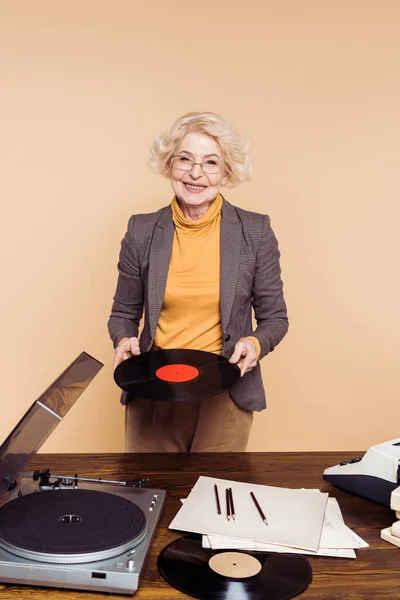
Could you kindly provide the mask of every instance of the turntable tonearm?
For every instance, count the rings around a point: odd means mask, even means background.
[[[29,473],[22,472],[28,463],[102,367],[101,363],[86,353],[82,353],[28,410],[0,448],[0,497],[3,504],[0,508],[0,582],[127,594],[132,594],[137,590],[143,565],[159,520],[166,491],[141,487],[146,480],[139,479],[129,482],[94,480],[77,476],[53,475],[48,471]],[[129,487],[130,482],[138,487]]]

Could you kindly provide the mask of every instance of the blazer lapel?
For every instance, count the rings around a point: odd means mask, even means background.
[[[153,338],[155,334],[164,298],[174,234],[174,225],[172,219],[171,208],[167,207],[156,224],[154,230],[149,257],[148,292],[148,297],[149,315],[148,315],[151,337]]]
[[[238,276],[242,234],[240,221],[236,212],[233,206],[223,199],[221,225],[220,248],[220,309],[222,330],[224,335],[229,323]]]

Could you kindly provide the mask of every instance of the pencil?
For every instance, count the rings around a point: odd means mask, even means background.
[[[267,526],[268,524],[268,522],[253,492],[250,492],[250,495],[261,517],[263,521]]]
[[[232,519],[235,520],[235,510],[234,506],[233,497],[232,488],[229,488],[230,501],[231,513]]]
[[[230,489],[226,488],[226,517],[229,522],[230,519],[230,497],[229,490]]]
[[[214,484],[214,488],[216,503],[217,510],[217,514],[219,515],[221,514],[221,510],[219,498],[218,489],[216,484]]]

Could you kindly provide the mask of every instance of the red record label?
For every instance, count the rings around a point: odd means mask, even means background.
[[[167,382],[186,382],[195,379],[199,374],[199,370],[191,365],[183,364],[172,364],[163,366],[156,370],[155,375],[160,379]]]

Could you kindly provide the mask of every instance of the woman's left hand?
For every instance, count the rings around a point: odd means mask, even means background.
[[[257,352],[254,343],[250,339],[246,338],[241,338],[235,345],[234,351],[228,362],[235,363],[239,366],[241,373],[241,378],[247,372],[251,371],[255,367],[257,363]]]

